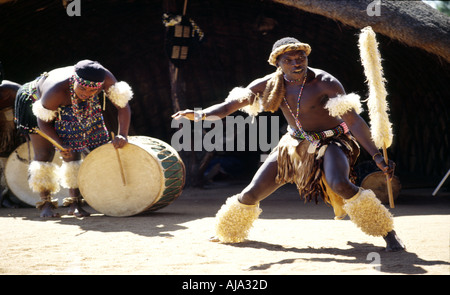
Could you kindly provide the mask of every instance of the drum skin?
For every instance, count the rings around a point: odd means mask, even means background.
[[[389,198],[386,180],[386,175],[381,171],[377,171],[369,174],[365,176],[361,183],[361,187],[372,190],[380,201],[384,204],[389,204]],[[395,200],[398,196],[401,189],[401,185],[398,177],[394,175],[391,181],[393,199]]]
[[[115,148],[109,143],[95,149],[83,160],[78,176],[78,181],[80,192],[87,203],[95,210],[106,215],[119,217],[132,216],[147,211],[155,211],[167,206],[180,196],[185,183],[185,167],[177,152],[168,144],[158,139],[144,136],[130,136],[126,145],[118,151],[125,178],[125,185],[122,180],[120,164]]]
[[[34,151],[30,142],[30,156],[28,152],[28,143],[23,143],[14,150],[8,157],[5,167],[5,176],[7,185],[10,190],[18,199],[26,204],[35,207],[37,202],[41,201],[39,194],[31,191],[28,182],[28,174],[29,162],[34,156]],[[63,199],[69,197],[69,190],[60,186],[60,191],[52,197],[57,199],[59,207],[63,205]],[[58,152],[56,153],[52,162],[60,166],[62,162]]]

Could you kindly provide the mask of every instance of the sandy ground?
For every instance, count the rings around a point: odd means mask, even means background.
[[[347,219],[340,221],[334,221],[332,209],[324,204],[304,203],[299,198],[294,186],[286,185],[260,204],[264,212],[255,223],[248,240],[240,244],[224,244],[207,241],[212,234],[212,227],[215,214],[227,197],[240,191],[245,186],[235,183],[218,183],[206,189],[185,189],[180,197],[167,207],[155,212],[148,212],[134,217],[107,217],[86,206],[89,212],[93,213],[91,217],[79,218],[64,215],[59,219],[41,220],[36,209],[32,208],[9,209],[0,207],[0,274],[28,275],[57,274],[85,274],[214,275],[296,275],[333,274],[347,275],[384,274],[407,275],[411,274],[436,275],[450,275],[449,243],[450,231],[450,193],[444,192],[434,197],[430,196],[433,189],[402,191],[396,201],[396,207],[391,210],[395,217],[396,231],[407,247],[407,251],[400,253],[387,253],[383,251],[385,245],[383,239],[367,236],[358,229]],[[58,212],[65,214],[67,208],[58,208]]]

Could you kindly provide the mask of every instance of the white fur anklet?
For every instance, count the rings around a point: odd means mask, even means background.
[[[29,173],[29,177],[28,181],[30,189],[34,192],[40,193],[47,192],[51,194],[56,194],[60,190],[58,173],[58,168],[55,164],[50,162],[36,161],[31,161],[28,171]]]
[[[226,202],[217,213],[216,216],[215,228],[216,236],[221,242],[228,243],[238,243],[243,241],[248,237],[248,233],[254,222],[259,216],[262,211],[259,207],[259,205],[246,205],[239,202],[238,197],[240,195],[235,195],[228,198]]]
[[[63,162],[60,168],[61,186],[71,189],[76,188],[78,188],[78,184],[77,179],[79,170],[82,163],[82,160],[78,160],[80,161]]]
[[[355,196],[350,199],[345,201],[343,208],[347,213],[352,221],[366,234],[374,236],[386,236],[389,232],[393,230],[393,218],[391,214],[375,195],[373,191],[359,188],[361,189]]]

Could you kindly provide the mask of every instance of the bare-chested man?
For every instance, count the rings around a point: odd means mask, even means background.
[[[72,66],[55,69],[22,86],[17,94],[15,105],[15,115],[17,127],[22,133],[29,134],[35,154],[29,168],[29,184],[31,189],[40,194],[41,202],[37,202],[37,208],[41,210],[41,217],[57,217],[53,210],[58,204],[50,197],[59,191],[59,184],[69,189],[70,197],[63,202],[70,207],[68,213],[81,217],[90,215],[81,206],[81,196],[78,188],[77,177],[82,160],[81,153],[87,149],[91,150],[108,142],[109,137],[102,113],[101,101],[98,94],[103,90],[118,110],[118,134],[112,142],[115,148],[122,148],[127,142],[131,113],[128,102],[132,97],[133,93],[130,86],[124,81],[118,82],[112,73],[97,62],[87,60],[83,60]],[[63,163],[60,170],[52,161],[55,149],[49,141],[36,133],[34,128],[38,128],[64,148],[60,153],[63,159]]]
[[[229,243],[241,242],[246,238],[253,223],[261,212],[259,203],[284,184],[290,182],[296,184],[301,195],[310,199],[322,196],[324,200],[332,205],[337,219],[342,219],[348,214],[352,221],[366,233],[370,235],[383,237],[387,244],[386,251],[397,251],[405,248],[393,229],[393,217],[371,191],[356,186],[351,180],[351,169],[359,154],[359,143],[373,158],[379,168],[392,178],[395,164],[386,165],[383,157],[372,141],[369,127],[359,115],[362,110],[358,94],[346,94],[342,85],[335,77],[322,70],[308,67],[308,56],[311,50],[310,46],[295,39],[289,37],[278,40],[274,45],[268,62],[278,68],[275,73],[254,81],[245,88],[237,87],[231,91],[225,102],[209,107],[202,111],[183,110],[173,115],[176,120],[183,117],[193,120],[207,119],[213,116],[222,118],[240,109],[256,116],[261,110],[273,112],[280,108],[286,118],[289,125],[287,133],[283,136],[278,145],[259,169],[251,182],[240,194],[229,197],[216,216],[216,234],[214,240]]]

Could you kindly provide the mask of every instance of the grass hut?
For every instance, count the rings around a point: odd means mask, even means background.
[[[11,1],[0,0],[1,37],[0,56],[5,72],[5,78],[20,83],[27,82],[44,71],[57,67],[72,64],[81,59],[87,58],[97,60],[111,70],[119,79],[128,81],[135,91],[135,97],[131,103],[133,115],[131,133],[156,137],[169,142],[174,130],[170,125],[174,107],[172,103],[170,62],[165,50],[166,32],[162,19],[163,13],[182,14],[185,7],[186,16],[194,20],[204,34],[204,40],[191,45],[188,58],[179,68],[177,83],[181,94],[180,108],[206,107],[222,100],[233,87],[246,85],[254,79],[272,72],[274,68],[266,62],[273,43],[281,37],[292,36],[311,45],[310,65],[330,72],[342,82],[347,92],[357,92],[363,97],[367,97],[367,88],[359,56],[357,42],[360,29],[370,24],[377,34],[386,78],[391,121],[394,127],[394,141],[388,154],[397,164],[396,174],[400,177],[403,187],[436,186],[450,166],[449,141],[450,18],[419,1],[382,1],[362,0],[358,1],[268,0],[189,0],[119,0],[81,0],[80,16],[68,16],[66,8],[69,1],[44,0],[36,1],[15,0]],[[110,111],[106,115],[113,127],[115,114]],[[369,156],[363,153],[359,161],[369,160]]]

